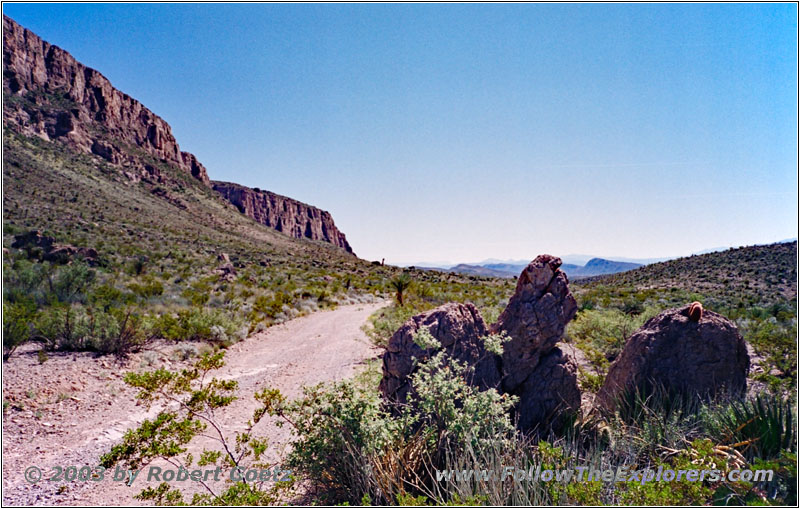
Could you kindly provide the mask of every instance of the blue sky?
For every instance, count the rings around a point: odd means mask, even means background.
[[[329,210],[360,257],[391,262],[477,261],[485,258],[530,259],[540,253],[648,257],[682,255],[712,247],[766,243],[797,235],[797,7],[793,4],[429,4],[194,4],[5,4],[4,13],[97,70],[170,123],[182,149],[195,153],[213,178],[268,189]]]

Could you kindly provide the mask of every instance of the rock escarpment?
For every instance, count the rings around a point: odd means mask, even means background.
[[[62,142],[80,151],[99,155],[112,164],[126,168],[129,173],[158,180],[159,171],[156,165],[141,160],[135,152],[141,150],[155,161],[176,167],[206,185],[210,185],[206,171],[193,154],[181,151],[167,123],[136,100],[114,88],[108,79],[97,71],[81,64],[66,51],[45,41],[7,17],[3,15],[3,87],[4,97],[3,112],[4,124],[25,134]]]
[[[385,399],[404,404],[410,389],[409,378],[418,362],[435,353],[421,348],[412,339],[421,327],[427,327],[449,356],[474,367],[469,383],[482,389],[491,388],[520,397],[516,409],[518,425],[521,430],[542,432],[561,426],[565,413],[580,409],[581,397],[577,377],[577,362],[568,352],[556,347],[567,323],[576,313],[577,305],[568,288],[567,276],[559,269],[562,260],[549,255],[541,255],[531,262],[521,273],[515,292],[497,323],[487,328],[477,309],[471,304],[449,303],[411,318],[391,337],[383,361],[383,377],[380,388]],[[503,356],[488,353],[481,338],[488,334],[506,332],[511,339],[505,343]]]
[[[186,208],[185,203],[169,190],[170,186],[182,188],[186,185],[185,176],[194,179],[202,186],[211,188],[212,184],[205,168],[193,154],[181,151],[168,123],[128,95],[114,88],[108,79],[97,71],[81,64],[67,52],[45,41],[7,17],[3,16],[3,125],[23,135],[63,144],[74,151],[98,156],[119,169],[122,175],[134,182],[143,181],[158,185],[152,192],[181,208]],[[337,229],[329,213],[283,196],[226,183],[216,183],[221,193],[245,214],[258,222],[297,238],[307,238],[331,243],[352,253],[344,234]]]
[[[213,189],[238,208],[242,213],[258,222],[295,238],[305,238],[328,242],[349,252],[354,253],[346,239],[345,234],[338,230],[330,213],[281,195],[267,191],[259,190],[233,183],[212,181]]]
[[[706,310],[701,313],[695,312],[699,302],[681,308],[664,311],[648,321],[629,338],[622,352],[610,367],[605,381],[596,399],[602,408],[611,409],[618,398],[626,392],[638,389],[647,392],[656,384],[670,391],[684,394],[691,397],[708,398],[723,394],[741,395],[745,392],[750,363],[746,344],[733,323],[716,313]]]

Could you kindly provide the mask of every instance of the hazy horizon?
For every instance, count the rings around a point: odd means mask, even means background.
[[[794,4],[170,4],[4,4],[3,13],[107,76],[114,85],[169,122],[182,149],[195,154],[213,178],[265,189],[329,210],[359,257],[391,263],[473,262],[486,259],[531,259],[540,253],[585,253],[603,257],[654,258],[681,256],[716,247],[766,244],[797,236],[797,10]]]

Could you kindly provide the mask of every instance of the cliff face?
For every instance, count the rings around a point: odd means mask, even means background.
[[[260,223],[275,229],[289,236],[329,242],[353,254],[353,250],[346,239],[345,234],[338,230],[330,213],[292,199],[266,191],[254,189],[237,184],[224,182],[212,181],[213,188],[239,209],[242,213]]]
[[[125,168],[126,173],[131,179],[150,178],[160,181],[160,172],[157,167],[143,160],[135,152],[141,150],[157,162],[176,167],[209,187],[210,182],[205,169],[192,154],[181,151],[167,123],[136,100],[114,88],[108,80],[98,72],[79,63],[70,54],[58,47],[50,44],[4,15],[3,20],[3,123],[25,134],[62,142],[82,152],[97,154],[113,164]]]
[[[175,174],[190,176],[211,189],[212,184],[204,167],[193,154],[181,151],[168,123],[134,99],[114,88],[108,80],[98,72],[81,64],[67,52],[46,42],[8,17],[3,15],[3,125],[23,134],[65,144],[76,151],[99,156],[115,166],[130,180],[157,183],[168,188],[175,180]],[[352,253],[344,234],[337,229],[329,213],[286,197],[233,184],[214,181],[213,188],[251,219],[296,238],[305,238],[329,242]]]

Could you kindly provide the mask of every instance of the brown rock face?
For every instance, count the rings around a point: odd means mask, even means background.
[[[627,390],[649,390],[656,384],[663,385],[666,389],[691,396],[706,398],[726,393],[740,395],[745,392],[750,361],[745,342],[734,324],[719,314],[706,310],[697,322],[690,318],[690,305],[679,309],[671,309],[661,313],[647,322],[629,338],[621,354],[611,366],[603,386],[598,394],[597,400],[602,408],[611,409],[618,398]]]
[[[516,289],[507,306],[496,323],[490,328],[494,332],[506,331],[513,340],[506,344],[503,353],[504,389],[511,393],[531,374],[538,364],[540,356],[548,353],[562,337],[566,324],[573,318],[577,311],[577,303],[569,291],[567,276],[560,269],[561,259],[550,255],[540,255],[525,268],[518,279]]]
[[[480,338],[489,334],[486,325],[478,310],[473,304],[448,303],[433,310],[414,316],[406,322],[392,335],[383,359],[383,378],[380,385],[380,389],[385,398],[392,402],[405,403],[410,389],[410,382],[408,378],[413,372],[416,364],[433,355],[435,351],[419,347],[414,341],[413,336],[423,327],[427,327],[433,337],[439,341],[450,357],[475,366],[473,382],[481,388],[498,387],[500,380],[500,372],[494,356],[487,353]]]
[[[581,392],[578,385],[578,365],[574,357],[558,347],[554,348],[539,358],[539,362],[530,374],[515,391],[520,400],[517,406],[518,425],[521,430],[532,430],[545,432],[549,429],[556,429],[563,426],[566,412],[576,410],[581,407]]]
[[[345,234],[338,230],[330,213],[292,199],[266,191],[252,189],[248,187],[233,183],[214,181],[212,185],[214,189],[239,209],[242,213],[260,223],[295,238],[305,238],[327,242],[343,249],[350,253],[354,253],[346,239]]]
[[[474,366],[473,379],[468,382],[482,389],[491,388],[520,397],[516,411],[519,428],[525,431],[543,432],[562,425],[565,412],[580,409],[581,393],[578,386],[576,359],[555,346],[563,334],[565,324],[576,314],[577,304],[568,289],[566,275],[559,269],[560,259],[547,255],[540,255],[521,273],[515,293],[497,323],[488,329],[476,308],[471,304],[450,303],[409,319],[391,338],[384,357],[383,376],[380,387],[384,398],[393,402],[405,402],[410,386],[408,378],[414,371],[416,359],[420,361],[436,353],[421,348],[413,342],[413,336],[422,326],[428,326],[432,336],[439,340],[450,357]],[[503,356],[487,353],[481,338],[491,332],[498,333],[506,331],[511,338],[504,346]]]
[[[25,135],[65,144],[75,151],[96,155],[119,168],[124,176],[134,182],[169,183],[172,174],[164,168],[171,168],[190,176],[210,188],[211,182],[204,167],[193,154],[181,151],[167,123],[136,100],[114,88],[105,77],[95,70],[84,66],[65,51],[44,41],[6,16],[3,17],[3,124]],[[245,214],[259,222],[297,238],[307,238],[331,243],[352,253],[344,234],[337,229],[329,213],[285,197],[266,192],[257,192],[243,186],[218,182],[214,187]],[[160,187],[151,191],[184,210],[188,207],[178,196]]]
[[[62,142],[80,151],[98,155],[112,164],[133,169],[145,176],[149,176],[147,165],[126,150],[123,144],[141,149],[156,160],[178,168],[206,185],[210,185],[205,169],[192,154],[181,152],[168,124],[136,100],[114,88],[108,80],[98,72],[79,63],[67,52],[42,40],[32,32],[22,27],[7,16],[3,16],[3,123],[25,134]]]

